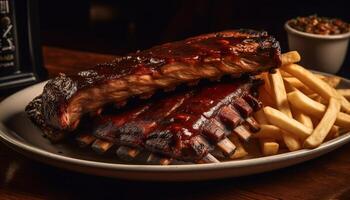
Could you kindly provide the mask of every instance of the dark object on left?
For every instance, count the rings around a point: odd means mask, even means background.
[[[40,41],[39,40],[39,23],[37,13],[37,0],[32,0],[28,1],[24,0],[0,0],[0,31],[1,35],[0,42],[0,89],[1,93],[10,93],[22,87],[35,83],[44,78],[46,74],[42,64]]]

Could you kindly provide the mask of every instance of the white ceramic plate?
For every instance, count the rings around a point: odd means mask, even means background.
[[[315,158],[333,150],[341,146],[350,141],[350,132],[323,144],[318,148],[310,150],[302,150],[266,157],[254,158],[245,160],[231,161],[214,164],[200,164],[159,166],[153,165],[133,165],[120,163],[113,154],[107,155],[97,155],[90,149],[82,149],[72,144],[51,144],[47,139],[43,138],[40,130],[34,125],[29,120],[24,112],[25,105],[41,92],[45,82],[29,87],[10,96],[0,103],[0,139],[11,148],[27,156],[39,161],[55,166],[67,169],[90,174],[134,180],[182,181],[189,180],[201,180],[216,179],[254,174],[282,168],[306,161]],[[350,80],[343,79],[339,87],[342,88],[350,88]]]

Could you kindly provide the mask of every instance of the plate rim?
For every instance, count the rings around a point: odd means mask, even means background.
[[[39,156],[38,158],[49,158],[55,161],[70,164],[77,166],[91,167],[110,170],[130,171],[139,172],[181,172],[198,171],[217,170],[231,168],[239,168],[249,166],[256,166],[268,163],[280,162],[285,160],[302,158],[315,153],[329,150],[332,151],[332,147],[339,147],[349,142],[350,142],[350,131],[345,133],[338,137],[324,143],[316,149],[303,149],[291,152],[288,152],[270,156],[228,161],[217,163],[173,165],[164,165],[130,164],[112,163],[97,161],[75,158],[55,153],[50,152],[44,149],[26,143],[11,137],[12,132],[16,133],[16,132],[6,127],[2,120],[0,122],[0,140],[12,149],[18,152],[21,151],[25,151],[28,153]],[[7,97],[0,102],[0,108],[10,99],[24,92],[40,86],[48,81],[44,81],[23,89]],[[329,76],[337,76],[330,74],[316,71],[312,70],[312,71]],[[350,83],[349,79],[343,77],[339,77],[344,81]]]

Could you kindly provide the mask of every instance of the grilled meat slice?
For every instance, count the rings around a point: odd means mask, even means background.
[[[116,115],[104,115],[103,117],[99,116],[95,119],[95,123],[94,127],[96,127],[93,131],[93,135],[99,138],[103,138],[105,140],[113,142],[116,140],[116,136],[114,133],[123,125],[127,122],[132,120],[134,119],[143,113],[149,110],[154,104],[153,103],[149,103],[147,104],[139,105],[133,108],[126,110],[123,112],[119,113]]]
[[[211,84],[180,92],[173,92],[157,101],[152,101],[153,105],[147,110],[133,119],[127,120],[128,122],[122,125],[113,121],[108,121],[99,125],[93,134],[97,137],[112,142],[118,145],[123,145],[135,148],[142,149],[169,157],[184,161],[199,162],[217,145],[223,149],[227,149],[226,154],[230,154],[234,152],[234,146],[227,147],[229,140],[225,137],[233,133],[238,134],[241,138],[248,139],[251,134],[250,131],[254,132],[259,129],[259,125],[250,117],[252,113],[260,109],[260,103],[254,96],[257,85],[259,81],[248,79],[241,79]],[[120,115],[116,115],[115,118],[120,118]]]
[[[134,146],[136,147],[143,146],[144,137],[145,137],[152,131],[156,128],[161,121],[175,110],[182,104],[184,100],[191,96],[191,93],[184,93],[186,94],[174,95],[170,95],[165,98],[158,101],[146,112],[141,115],[137,118],[123,125],[119,130],[119,142],[122,144],[126,144],[130,146]]]
[[[280,48],[277,41],[266,33],[250,30],[232,30],[193,37],[182,41],[168,43],[145,50],[136,52],[120,58],[116,58],[113,62],[99,65],[90,70],[82,71],[74,75],[69,76],[62,74],[51,80],[45,86],[41,98],[41,106],[27,108],[33,113],[40,112],[46,127],[52,127],[53,129],[71,131],[75,129],[84,113],[95,112],[108,102],[123,102],[133,96],[149,96],[158,89],[167,89],[175,87],[182,83],[191,83],[201,79],[218,79],[223,75],[228,74],[239,77],[243,74],[255,74],[261,71],[278,67],[281,63],[280,56]],[[32,120],[36,121],[37,117],[30,115]]]
[[[225,145],[226,137],[234,132],[240,135],[242,131],[238,131],[237,126],[245,131],[250,132],[256,132],[259,128],[257,124],[254,124],[254,129],[244,125],[247,119],[252,120],[251,115],[254,109],[243,99],[248,95],[252,94],[251,90],[256,87],[253,82],[241,80],[234,83],[222,83],[199,89],[196,94],[186,100],[183,104],[164,120],[163,125],[159,127],[156,131],[150,133],[145,142],[145,148],[151,151],[159,153],[177,159],[194,162],[198,162],[212,150],[205,142],[197,142],[204,138],[212,145]],[[245,102],[244,107],[237,106],[235,102]],[[227,152],[233,153],[232,151]]]

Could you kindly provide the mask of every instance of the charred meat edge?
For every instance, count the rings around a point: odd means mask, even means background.
[[[203,158],[212,148],[208,144],[207,139],[215,144],[224,139],[226,134],[228,135],[235,130],[238,125],[244,122],[244,118],[249,117],[252,113],[260,108],[259,102],[253,97],[256,93],[250,90],[256,88],[257,80],[255,84],[249,83],[242,83],[237,81],[227,87],[220,83],[209,86],[227,94],[217,94],[220,96],[208,96],[207,92],[212,90],[206,88],[202,89],[202,93],[193,96],[193,91],[183,94],[166,97],[158,102],[153,102],[158,106],[154,107],[150,106],[149,109],[124,124],[119,123],[121,118],[119,115],[106,117],[113,119],[101,124],[95,129],[94,134],[99,138],[107,140],[120,145],[125,145],[135,148],[145,148],[150,151],[181,160],[197,162]],[[185,139],[183,134],[181,143],[189,145],[187,152],[192,151],[193,155],[185,157],[180,150],[168,145],[175,145],[175,135],[169,127],[176,125],[182,130],[186,129],[188,133],[194,134],[189,138]],[[193,107],[193,102],[202,99],[212,102],[208,105],[198,102],[199,108],[204,110],[192,110],[192,114],[187,112]],[[258,125],[254,124],[248,124],[249,128],[254,132],[258,130]],[[202,128],[194,130],[193,126],[202,126]],[[164,129],[161,128],[163,123],[167,124]],[[185,122],[192,117],[190,124]],[[226,128],[227,124],[231,129]],[[166,146],[169,148],[161,148]],[[179,125],[179,120],[182,121]],[[245,102],[243,104],[238,102]],[[224,90],[229,89],[229,91]],[[181,138],[176,139],[181,140]]]
[[[99,65],[92,69],[80,72],[74,75],[68,76],[61,74],[48,82],[45,86],[42,94],[35,100],[42,99],[36,104],[30,103],[26,109],[29,116],[36,124],[43,124],[51,132],[50,136],[55,137],[53,132],[71,131],[75,129],[79,123],[82,114],[89,112],[95,112],[108,102],[123,102],[133,96],[149,97],[158,89],[170,89],[182,83],[192,83],[204,78],[213,79],[218,79],[223,75],[228,74],[238,77],[244,74],[254,74],[277,67],[281,64],[279,43],[265,32],[239,29],[203,35],[172,43],[168,43],[146,50],[136,52],[114,60],[113,62]],[[40,113],[38,118],[37,113]]]

